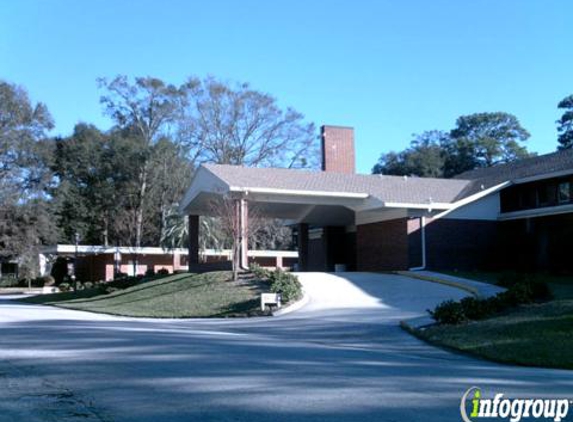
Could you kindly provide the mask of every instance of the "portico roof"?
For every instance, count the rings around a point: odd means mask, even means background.
[[[351,220],[352,211],[361,211],[385,208],[401,208],[447,210],[462,197],[471,182],[467,180],[350,174],[293,169],[273,168],[251,168],[239,166],[206,164],[199,167],[187,192],[180,206],[181,211],[188,214],[202,215],[209,214],[209,201],[228,194],[246,197],[250,202],[255,204],[262,215],[307,222],[333,220],[339,221]]]

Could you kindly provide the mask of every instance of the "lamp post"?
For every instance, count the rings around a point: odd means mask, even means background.
[[[74,261],[74,273],[72,277],[73,277],[73,286],[74,292],[77,291],[77,271],[78,253],[78,249],[80,237],[78,232],[75,232],[74,237],[75,248]]]

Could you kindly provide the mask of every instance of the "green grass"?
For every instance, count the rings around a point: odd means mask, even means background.
[[[573,369],[573,300],[560,300],[546,303],[520,307],[506,314],[491,319],[454,326],[439,325],[413,331],[415,335],[433,344],[450,348],[500,362],[529,366]]]
[[[573,299],[573,276],[566,276],[547,274],[537,274],[536,278],[547,283],[556,299]],[[498,279],[502,273],[496,272],[459,271],[441,271],[445,274],[473,280],[480,281],[491,284],[497,284]]]
[[[71,309],[124,316],[166,318],[209,317],[222,317],[259,315],[259,294],[269,287],[255,281],[243,279],[236,282],[231,281],[231,272],[212,272],[203,274],[178,274],[140,283],[133,287],[107,294],[103,294],[97,289],[37,296],[26,298],[23,302],[50,305]]]

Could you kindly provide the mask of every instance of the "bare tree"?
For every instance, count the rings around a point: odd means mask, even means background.
[[[240,270],[246,270],[248,263],[242,261],[242,253],[246,254],[246,250],[249,240],[259,229],[263,222],[256,207],[249,207],[249,204],[245,198],[229,195],[225,195],[219,199],[210,201],[209,205],[210,213],[217,218],[217,223],[223,235],[232,240],[232,262],[233,280],[237,280]],[[243,211],[244,215],[240,216]]]
[[[184,112],[179,127],[179,140],[188,147],[189,156],[193,162],[207,162],[258,167],[317,167],[318,147],[314,124],[304,123],[304,116],[291,108],[281,109],[273,97],[250,88],[248,84],[232,84],[223,82],[212,77],[202,80],[191,77],[185,86],[186,99]]]

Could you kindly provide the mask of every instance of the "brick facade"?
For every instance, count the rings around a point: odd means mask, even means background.
[[[425,229],[426,245],[426,268],[431,269],[468,270],[497,268],[498,262],[498,223],[494,221],[440,219],[438,220],[427,220]],[[419,218],[402,218],[357,226],[357,267],[359,271],[376,271],[405,270],[422,265],[421,231]]]
[[[500,242],[504,252],[504,260],[506,264],[506,269],[521,271],[549,271],[559,273],[573,273],[573,261],[571,257],[571,251],[573,251],[573,213],[557,215],[500,222]]]
[[[321,126],[321,133],[322,159],[322,170],[324,171],[351,174],[355,173],[354,129],[349,127],[327,126]]]
[[[409,264],[408,247],[408,238],[407,225],[408,219],[404,218],[391,220],[357,226],[356,240],[357,258],[357,267],[358,271],[373,271],[404,270],[408,269]]]
[[[462,270],[493,270],[497,268],[499,263],[498,244],[498,221],[458,219],[442,219],[427,221],[426,228],[426,245],[427,267],[431,269]]]

